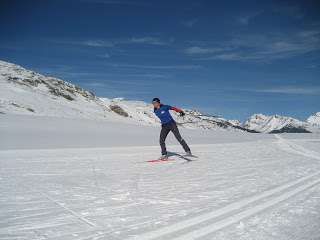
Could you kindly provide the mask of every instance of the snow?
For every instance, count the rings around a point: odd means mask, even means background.
[[[319,127],[320,127],[320,112],[318,112],[310,116],[307,120],[308,123],[314,126]]]
[[[64,148],[110,147],[133,146],[147,146],[145,145],[157,146],[159,141],[158,139],[160,131],[160,124],[153,126],[136,125],[131,123],[125,123],[113,119],[108,121],[102,120],[75,119],[55,117],[22,115],[4,114],[0,116],[0,133],[1,131],[0,146],[1,149],[11,149]],[[233,142],[252,141],[259,141],[261,138],[260,134],[247,134],[243,132],[226,131],[217,129],[208,130],[179,128],[181,133],[187,142],[204,144],[209,143],[220,143],[229,142],[231,138]],[[170,134],[167,139],[168,143],[176,143],[174,137]],[[268,139],[272,139],[272,135],[266,135],[262,137]]]
[[[19,66],[1,61],[0,62],[0,111],[4,113],[10,113],[27,115],[46,116],[69,118],[102,119],[115,119],[122,120],[124,119],[111,111],[101,100],[90,95],[90,93],[84,90],[77,90],[76,86],[58,79],[43,76],[43,75],[27,70]],[[54,94],[50,91],[50,87],[60,93],[66,94],[75,99],[71,101],[63,97]]]
[[[279,130],[287,126],[299,128],[309,129],[307,123],[298,120],[293,118],[284,116],[276,115],[268,116],[261,114],[254,114],[244,123],[244,127],[253,130],[260,132],[267,133],[271,132],[275,130]]]
[[[6,114],[0,116],[0,193],[0,238],[9,239],[179,239],[320,239],[320,213],[320,151],[317,147],[320,142],[319,134],[291,134],[277,135],[255,134],[217,130],[181,129],[183,135],[197,157],[192,162],[188,162],[177,156],[172,156],[174,161],[159,163],[147,163],[146,161],[158,157],[160,150],[158,144],[159,127],[136,125],[116,121],[78,120],[54,117]],[[170,134],[168,148],[170,152],[183,153]]]
[[[171,239],[265,240],[320,239],[320,133],[273,134],[247,133],[238,121],[203,115],[195,110],[185,110],[187,114],[183,119],[172,113],[180,126],[181,133],[197,157],[188,162],[180,155],[184,152],[170,133],[167,142],[172,161],[153,163],[146,162],[157,158],[160,154],[158,143],[160,125],[153,113],[150,104],[140,101],[130,101],[120,98],[110,99],[97,97],[91,93],[70,83],[33,72],[16,65],[0,61],[0,239],[60,240],[71,240],[128,239],[132,240]],[[244,125],[250,129],[267,133],[287,126],[319,129],[319,112],[304,122],[284,116],[253,115]],[[111,109],[116,105],[118,113]]]

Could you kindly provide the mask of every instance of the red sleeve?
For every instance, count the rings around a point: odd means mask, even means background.
[[[176,107],[170,107],[170,110],[173,110],[177,112],[182,112],[182,110]]]

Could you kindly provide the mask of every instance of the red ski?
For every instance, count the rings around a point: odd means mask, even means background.
[[[166,158],[164,159],[159,159],[153,160],[149,160],[146,162],[153,163],[159,163],[163,162],[174,161],[173,159]]]

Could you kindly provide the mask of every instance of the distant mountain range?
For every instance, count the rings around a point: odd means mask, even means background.
[[[243,125],[243,127],[259,132],[266,133],[282,133],[286,132],[291,133],[307,133],[317,131],[320,126],[320,113],[316,113],[316,114],[311,116],[304,122],[290,117],[282,116],[278,115],[266,116],[262,114],[255,114],[248,119]],[[313,119],[313,123],[311,123],[310,119]]]
[[[121,121],[134,124],[149,125],[156,125],[160,123],[153,113],[152,106],[142,101],[130,101],[120,98],[111,99],[98,97],[93,93],[68,82],[55,78],[42,75],[11,63],[0,61],[0,114],[28,114],[42,116],[48,116],[68,118],[83,118],[96,120],[117,121]],[[320,112],[316,113],[303,122],[290,117],[276,115],[272,116],[266,116],[262,114],[256,114],[252,116],[243,124],[236,120],[229,120],[219,117],[207,115],[195,110],[184,109],[186,113],[186,117],[180,118],[176,113],[172,113],[178,124],[183,127],[198,129],[223,129],[233,131],[242,131],[255,133],[259,132],[266,133],[275,133],[292,132],[297,133],[320,132]]]

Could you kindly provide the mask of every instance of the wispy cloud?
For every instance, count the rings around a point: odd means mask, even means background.
[[[40,73],[45,74],[51,75],[54,74],[66,74],[74,71],[76,69],[72,66],[67,65],[63,65],[57,64],[59,65],[53,65],[49,67],[39,67],[32,69]]]
[[[282,4],[283,5],[277,4],[279,5],[274,6],[272,10],[273,10],[273,12],[283,15],[289,16],[298,19],[302,19],[305,15],[305,13],[299,5],[295,4],[286,5]]]
[[[260,89],[254,90],[255,92],[268,93],[290,94],[307,95],[320,95],[320,87],[313,86],[313,87],[294,86],[280,86],[282,87],[277,87],[264,89]]]
[[[149,73],[99,73],[100,76],[105,77],[116,79],[133,78],[146,79],[155,79],[159,78],[166,79],[170,77],[170,75],[169,74]],[[93,75],[98,75],[96,74],[90,74]],[[136,79],[134,80],[137,81]]]
[[[275,5],[270,9],[264,9],[257,11],[250,12],[244,13],[236,18],[236,23],[240,24],[241,25],[249,25],[251,21],[252,21],[257,17],[265,12],[274,13],[278,15],[291,17],[297,19],[302,19],[305,15],[305,13],[299,5],[295,4],[279,4],[279,3]]]
[[[106,63],[106,65],[111,67],[118,68],[126,68],[145,69],[163,69],[170,70],[179,69],[186,70],[199,69],[203,67],[200,65],[145,65],[131,64],[113,63]]]
[[[103,87],[107,86],[107,84],[103,82],[88,82],[81,84],[88,87]]]
[[[305,67],[308,68],[315,69],[320,68],[320,64],[316,63],[308,65]]]
[[[59,39],[49,40],[49,41],[57,44],[74,45],[84,46],[88,47],[92,47],[111,48],[123,45],[137,44],[154,45],[164,46],[165,45],[170,45],[174,42],[174,38],[163,38],[152,36],[134,36],[129,38],[109,39],[97,39],[77,40]]]
[[[106,47],[110,48],[115,46],[115,44],[113,41],[109,40],[94,39],[84,40],[79,40],[61,39],[49,39],[48,41],[52,42],[51,43],[67,45],[75,45],[91,47]]]
[[[200,55],[214,53],[221,52],[227,49],[219,47],[205,47],[193,46],[185,49],[184,52],[188,55]]]
[[[250,87],[246,88],[240,87],[232,87],[208,89],[206,90],[216,94],[221,93],[225,94],[230,93],[228,94],[241,93],[239,92],[246,93],[263,93],[278,94],[282,94],[303,95],[320,95],[320,86],[305,86],[289,85],[283,86],[271,86],[263,88],[254,88]]]
[[[79,1],[87,3],[95,4],[121,6],[141,7],[145,8],[154,9],[172,9],[181,11],[182,10],[186,10],[190,11],[203,6],[203,3],[200,1],[192,1],[187,3],[189,4],[185,4],[183,1],[179,2],[181,4],[173,4],[170,2],[166,3],[168,4],[163,4],[162,1],[139,0],[138,0],[79,0]]]
[[[143,36],[145,37],[132,37],[132,38],[122,42],[125,43],[133,43],[142,44],[159,45],[170,45],[174,40],[175,39],[171,38],[167,40],[161,39],[157,37]]]
[[[260,14],[261,14],[262,11],[257,11],[255,12],[247,13],[240,16],[236,18],[236,22],[239,24],[244,25],[248,25],[250,22],[251,21]]]
[[[214,60],[237,61],[253,61],[268,62],[277,59],[281,59],[293,57],[320,50],[320,30],[313,29],[309,30],[302,30],[291,34],[279,33],[276,34],[244,35],[235,36],[232,38],[214,46],[202,47],[195,46],[184,49],[185,54],[193,56],[200,60]]]
[[[91,47],[114,47],[115,45],[115,43],[111,41],[105,40],[88,40],[84,41],[78,42],[79,44]]]
[[[98,55],[98,57],[107,59],[111,57],[112,56],[108,53],[103,53],[105,54]]]
[[[150,4],[148,2],[144,1],[137,1],[119,0],[81,0],[82,2],[95,3],[111,5],[124,5],[141,6],[149,6]]]
[[[186,27],[191,28],[198,22],[198,19],[194,18],[192,19],[180,21],[182,22],[180,23]]]

